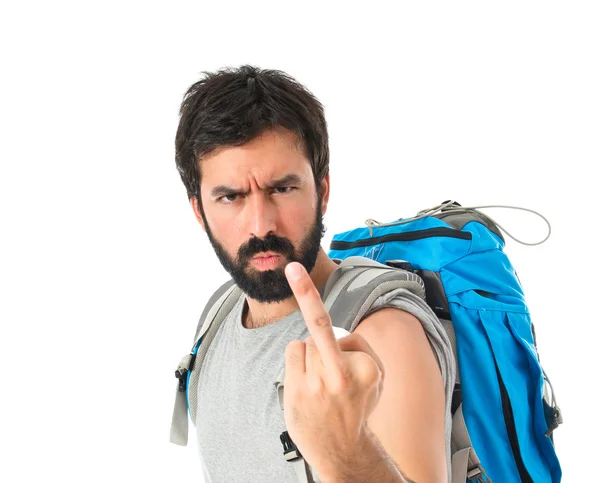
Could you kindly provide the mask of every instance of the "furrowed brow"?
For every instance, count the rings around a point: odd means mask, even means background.
[[[289,174],[272,181],[266,186],[266,189],[272,189],[277,187],[294,185],[298,185],[302,184],[302,179],[297,175],[293,174]],[[211,190],[211,198],[218,198],[224,196],[241,194],[244,195],[249,192],[227,185],[218,185]]]
[[[302,184],[302,179],[297,175],[293,174],[289,174],[281,178],[274,180],[268,184],[267,188],[270,189],[283,186],[299,185]]]
[[[211,190],[211,198],[218,198],[224,196],[234,195],[247,193],[240,189],[225,185],[218,185]]]

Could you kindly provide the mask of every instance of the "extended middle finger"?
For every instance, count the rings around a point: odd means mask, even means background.
[[[339,367],[341,359],[341,353],[335,337],[329,315],[314,284],[306,271],[302,265],[296,262],[292,262],[286,266],[286,275],[291,288],[294,294],[307,326],[309,332],[319,352],[325,367]]]

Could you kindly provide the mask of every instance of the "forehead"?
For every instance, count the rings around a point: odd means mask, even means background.
[[[304,152],[303,145],[299,138],[292,132],[282,129],[265,132],[245,145],[219,148],[210,154],[201,161],[202,184],[210,185],[223,183],[238,184],[253,177],[257,183],[267,182],[271,179],[278,178],[293,173],[303,177],[312,174],[309,160]]]

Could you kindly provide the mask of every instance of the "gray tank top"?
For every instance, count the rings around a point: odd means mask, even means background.
[[[297,482],[293,466],[284,460],[280,434],[286,430],[283,413],[280,408],[274,383],[283,366],[285,349],[290,341],[309,337],[308,331],[299,310],[274,323],[260,328],[248,329],[242,326],[242,314],[246,298],[242,295],[217,333],[208,351],[199,376],[196,429],[198,445],[201,455],[206,483],[237,482]]]
[[[249,329],[243,327],[241,320],[246,298],[242,295],[218,331],[208,350],[199,375],[196,432],[205,483],[239,483],[258,482],[297,483],[297,478],[292,464],[284,460],[280,434],[286,430],[283,412],[280,407],[274,383],[284,364],[285,349],[289,341],[308,338],[309,334],[299,310],[276,322],[261,328]],[[408,303],[403,308],[423,321],[430,319],[422,304]],[[446,452],[449,459],[451,417],[447,403]],[[453,382],[442,366],[442,374],[445,380],[447,401],[451,394]],[[374,310],[388,306],[399,307],[397,303],[390,306],[384,302],[365,314],[363,318]]]

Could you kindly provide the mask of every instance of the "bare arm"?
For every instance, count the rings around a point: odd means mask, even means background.
[[[368,420],[368,425],[387,453],[407,476],[421,483],[433,482],[438,483],[447,481],[447,472],[445,446],[445,393],[440,368],[420,322],[412,315],[396,309],[388,308],[378,311],[363,320],[354,332],[363,337],[381,360],[385,368],[385,379],[381,396],[377,405]]]

